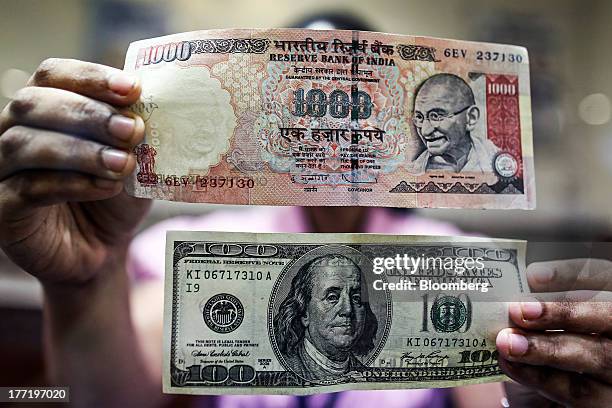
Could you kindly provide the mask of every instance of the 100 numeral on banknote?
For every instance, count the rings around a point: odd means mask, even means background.
[[[142,80],[142,100],[132,108],[146,120],[146,138],[136,149],[138,167],[127,184],[128,192],[139,197],[185,201],[235,204],[392,206],[397,207],[535,208],[528,55],[523,47],[354,31],[323,31],[296,29],[245,30],[233,29],[185,33],[131,43],[124,68],[137,74]]]
[[[260,234],[205,232],[169,232],[167,236],[164,326],[164,392],[196,394],[305,394],[353,389],[382,389],[444,387],[503,380],[503,376],[498,366],[495,339],[497,332],[509,324],[504,302],[526,291],[523,242],[453,237],[420,237],[359,234]]]

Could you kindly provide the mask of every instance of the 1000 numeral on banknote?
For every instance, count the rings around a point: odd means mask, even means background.
[[[234,204],[391,206],[396,207],[535,208],[528,55],[523,47],[366,32],[289,29],[254,30],[235,29],[191,32],[131,43],[124,67],[141,78],[143,98],[132,109],[146,121],[146,140],[136,148],[138,166],[126,188],[134,196],[169,200]]]
[[[353,389],[382,389],[444,387],[503,380],[503,376],[498,366],[495,339],[497,332],[509,324],[503,301],[527,291],[524,273],[524,242],[453,237],[424,237],[347,234],[264,234],[201,232],[169,232],[167,236],[163,392],[197,394],[305,394]]]

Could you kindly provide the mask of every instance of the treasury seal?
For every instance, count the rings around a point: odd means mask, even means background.
[[[431,320],[437,332],[451,332],[456,331],[463,326],[466,321],[467,314],[467,310],[463,302],[458,297],[452,296],[442,296],[434,302],[431,311]]]

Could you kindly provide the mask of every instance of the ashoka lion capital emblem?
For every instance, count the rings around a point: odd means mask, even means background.
[[[136,154],[137,162],[139,166],[139,171],[137,174],[137,180],[143,185],[157,185],[157,176],[154,171],[155,165],[155,157],[157,153],[156,149],[147,144],[141,144],[135,147],[134,152]]]

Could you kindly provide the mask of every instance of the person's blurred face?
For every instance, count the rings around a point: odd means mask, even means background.
[[[365,224],[370,211],[370,207],[302,207],[302,209],[309,219],[312,229],[316,232],[330,233],[339,232],[360,232]]]
[[[456,150],[462,150],[471,143],[468,132],[468,118],[467,111],[470,106],[469,102],[455,93],[447,86],[438,84],[432,85],[426,83],[420,90],[415,101],[415,117],[423,119],[422,125],[414,124],[420,137],[429,152],[433,155],[441,155],[448,154]],[[440,121],[429,120],[427,115],[441,119]]]
[[[311,342],[324,354],[331,358],[339,351],[349,351],[360,337],[364,329],[365,311],[361,297],[361,274],[358,268],[352,264],[344,266],[323,266],[315,267],[311,300],[307,308],[307,316],[303,319],[303,323],[306,327]]]

